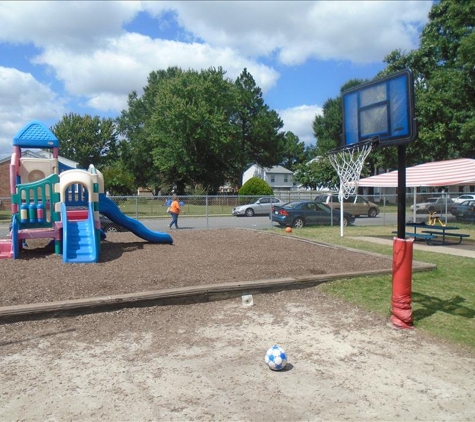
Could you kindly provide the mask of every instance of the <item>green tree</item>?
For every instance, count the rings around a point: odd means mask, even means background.
[[[283,134],[283,159],[280,164],[293,172],[297,165],[308,161],[308,150],[303,142],[300,141],[298,136],[297,136],[292,132],[288,131]]]
[[[128,170],[121,161],[116,162],[110,165],[111,166],[106,166],[101,169],[104,179],[104,185],[105,191],[110,193],[112,195],[130,195],[135,193],[136,188],[135,181],[132,174]]]
[[[143,89],[143,95],[139,96],[135,91],[129,94],[128,101],[128,108],[122,111],[120,116],[117,120],[118,130],[124,139],[120,144],[121,156],[124,165],[133,175],[135,187],[147,187],[156,193],[162,188],[165,184],[160,170],[155,166],[152,151],[154,147],[153,141],[148,135],[147,129],[150,125],[151,119],[155,105],[156,98],[159,92],[160,87],[183,73],[181,69],[175,67],[171,67],[166,70],[154,71],[149,74],[147,84]],[[171,190],[170,183],[168,183],[164,190]]]
[[[266,181],[258,177],[252,177],[244,183],[244,185],[238,190],[238,195],[242,196],[259,195],[257,196],[268,195],[273,195],[273,190]]]
[[[79,168],[87,168],[91,164],[100,169],[104,165],[114,162],[118,157],[116,127],[113,119],[87,115],[81,116],[74,113],[66,115],[56,124],[51,129],[52,131],[60,141],[59,148],[59,153],[63,156],[75,161],[79,163]]]
[[[315,152],[317,156],[322,156],[327,154],[329,150],[332,150],[340,145],[342,132],[342,116],[341,95],[336,98],[326,100],[322,108],[322,115],[316,115],[313,124],[314,135],[317,140]]]
[[[185,71],[172,67],[166,71],[151,72],[142,97],[133,92],[129,97],[128,110],[123,111],[118,121],[119,132],[126,138],[121,146],[122,156],[127,158],[126,164],[135,176],[137,184],[145,186],[152,184],[168,190],[175,185],[178,192],[183,193],[187,187],[199,186],[213,192],[226,181],[239,186],[244,169],[254,163],[267,168],[280,163],[283,159],[284,133],[280,132],[283,124],[279,116],[264,103],[260,89],[246,69],[234,82],[225,77],[225,71],[213,68],[199,72],[191,70]]]
[[[307,162],[310,160],[314,158],[318,155],[316,151],[317,151],[317,147],[316,144],[311,144],[309,145],[305,145],[305,152],[304,150],[305,156],[305,161],[303,162]]]
[[[233,150],[235,159],[229,162],[232,173],[230,177],[231,183],[239,185],[243,173],[251,164],[256,164],[262,167],[271,167],[278,164],[283,160],[284,146],[284,133],[280,131],[284,124],[275,110],[270,110],[263,100],[261,89],[257,86],[253,77],[245,68],[235,82],[236,94],[236,102],[231,121],[233,128]]]
[[[326,188],[333,190],[338,190],[339,184],[339,177],[330,162],[327,155],[321,156],[309,162],[298,166],[294,174],[294,180],[305,187],[315,190]]]
[[[475,84],[474,75],[475,49],[474,45],[475,39],[474,31],[475,23],[475,2],[467,0],[454,1],[450,0],[442,0],[433,4],[429,17],[429,22],[422,31],[419,48],[406,54],[398,50],[392,52],[384,59],[388,65],[383,74],[387,74],[406,68],[412,69],[415,79],[415,92],[416,114],[418,125],[418,139],[408,146],[408,165],[418,164],[422,162],[462,157],[475,157]]]
[[[190,70],[176,75],[165,83],[160,84],[150,121],[145,130],[147,137],[152,143],[152,152],[155,168],[159,169],[162,179],[168,184],[176,185],[179,193],[184,192],[186,185],[201,185],[214,192],[224,181],[228,163],[233,159],[233,150],[229,144],[232,137],[232,127],[228,124],[233,109],[234,91],[233,84],[224,77],[224,72],[221,68],[211,69],[199,72]]]

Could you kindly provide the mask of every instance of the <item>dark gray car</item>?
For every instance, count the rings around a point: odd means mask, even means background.
[[[276,222],[281,226],[300,228],[311,225],[340,225],[340,213],[332,211],[329,207],[321,203],[317,203],[313,201],[293,201],[280,206],[273,206],[272,211],[269,216],[272,222]],[[343,221],[344,226],[354,223],[355,217],[348,212],[344,212]]]

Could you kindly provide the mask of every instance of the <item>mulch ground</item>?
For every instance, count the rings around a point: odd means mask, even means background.
[[[215,230],[172,230],[173,245],[151,244],[130,233],[111,233],[102,244],[100,262],[96,264],[79,264],[63,263],[62,258],[45,245],[45,240],[29,241],[29,248],[23,252],[20,259],[0,261],[2,274],[0,306],[6,306],[85,298],[210,284],[225,283],[361,271],[370,269],[379,270],[391,268],[392,263],[390,258],[307,241],[288,235],[277,235],[259,231],[236,229],[219,229]]]

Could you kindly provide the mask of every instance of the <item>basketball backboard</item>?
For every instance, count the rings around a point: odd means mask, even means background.
[[[412,72],[406,70],[369,82],[346,91],[342,94],[343,108],[343,137],[340,147],[348,147],[363,142],[373,140],[378,141],[379,147],[401,145],[409,143],[416,138],[416,128],[414,112],[414,88]]]

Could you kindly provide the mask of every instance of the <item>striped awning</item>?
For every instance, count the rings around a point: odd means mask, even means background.
[[[475,184],[475,160],[463,158],[457,159],[426,163],[412,167],[406,168],[406,187],[437,186],[462,185],[468,185]],[[398,170],[390,172],[360,179],[359,186],[376,187],[398,187]]]

